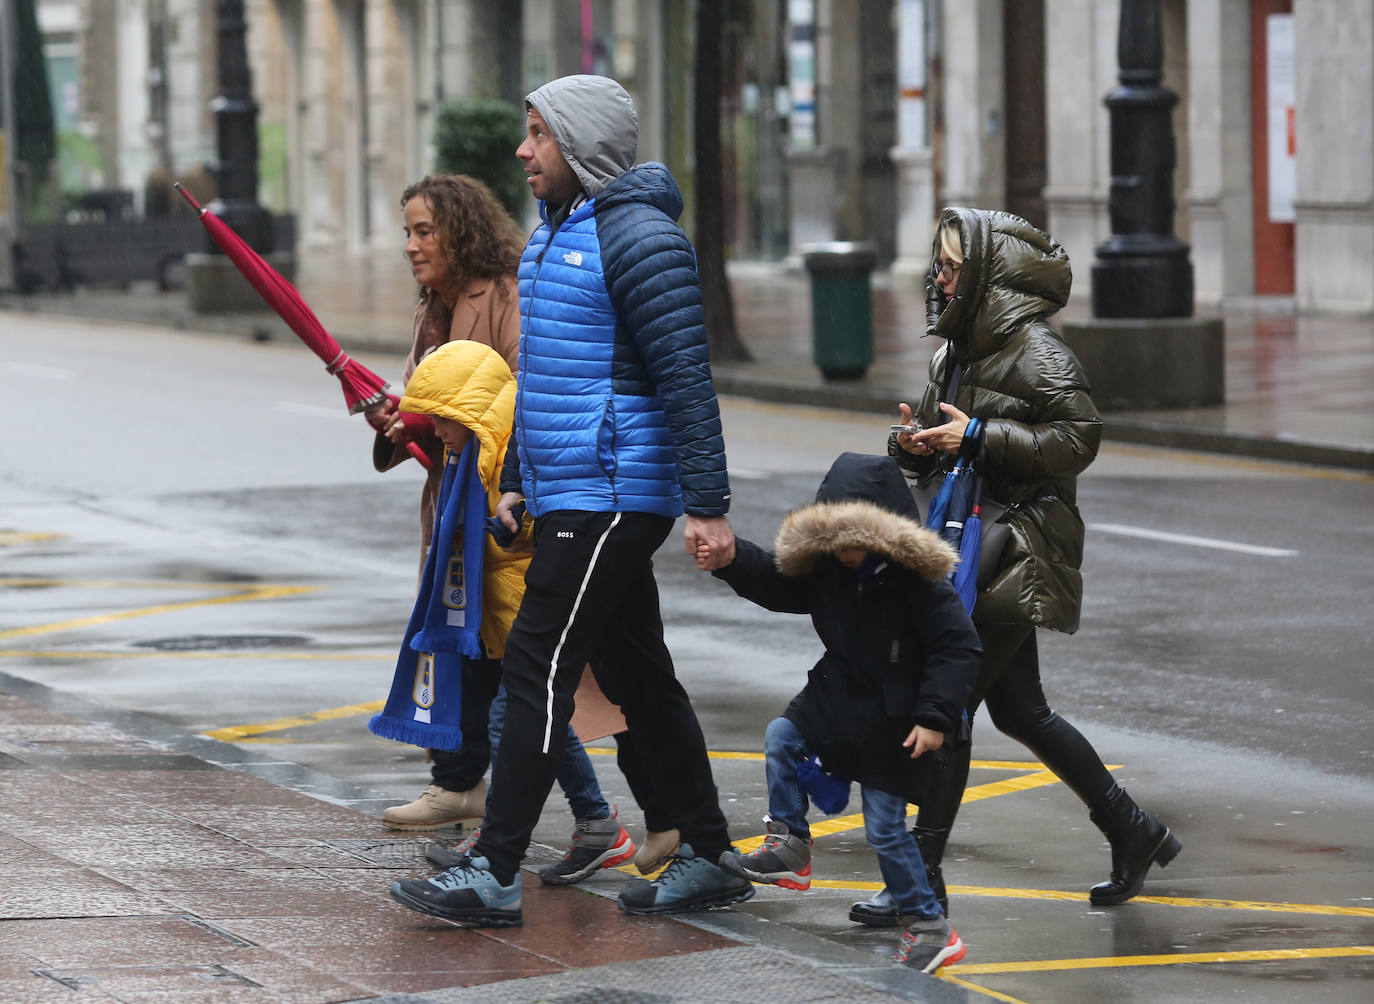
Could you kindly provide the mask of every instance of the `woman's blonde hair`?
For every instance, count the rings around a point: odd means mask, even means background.
[[[962,265],[964,258],[960,231],[957,225],[950,223],[941,227],[938,234],[941,251],[945,259],[956,264]]]

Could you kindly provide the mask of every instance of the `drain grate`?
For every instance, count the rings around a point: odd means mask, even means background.
[[[369,864],[388,868],[407,867],[423,863],[425,850],[433,840],[402,838],[382,840],[374,840],[363,838],[330,838],[320,841],[323,845],[338,850]]]
[[[239,650],[298,647],[308,645],[311,640],[308,636],[288,635],[202,635],[198,634],[133,642],[135,647],[169,651]]]
[[[218,964],[183,966],[116,966],[81,968],[31,970],[35,975],[46,978],[81,994],[97,988],[117,999],[128,999],[122,996],[166,996],[174,999],[198,992],[204,994],[206,982],[224,988],[262,988],[262,984]]]

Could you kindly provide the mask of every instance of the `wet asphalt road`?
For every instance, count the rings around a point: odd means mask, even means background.
[[[1146,885],[1152,898],[1107,911],[1075,898],[1108,870],[1107,849],[1073,795],[1038,772],[1028,751],[979,722],[969,794],[946,865],[954,921],[971,949],[958,979],[1027,1001],[1369,999],[1374,969],[1374,749],[1370,603],[1374,478],[1136,448],[1107,448],[1079,485],[1088,530],[1083,628],[1076,636],[1041,635],[1042,668],[1052,704],[1090,737],[1130,791],[1178,831],[1185,852]],[[415,583],[417,470],[373,474],[363,421],[345,417],[337,385],[303,348],[6,315],[0,325],[0,373],[30,401],[0,455],[0,670],[111,705],[151,712],[196,732],[240,727],[239,740],[405,801],[424,787],[426,767],[409,749],[369,736],[363,711],[321,715],[383,698]],[[674,534],[657,562],[669,643],[714,752],[758,753],[764,727],[797,688],[818,650],[807,621],[752,608],[688,563]],[[785,510],[808,500],[830,460],[843,449],[881,452],[885,425],[871,417],[728,400],[724,404],[737,533],[767,542]],[[815,885],[806,895],[765,888],[745,909],[787,928],[878,952],[893,939],[846,923],[846,906],[876,889],[877,872],[856,820],[846,816],[816,841]],[[766,805],[758,759],[716,758],[713,762],[735,838],[758,835]],[[604,785],[637,837],[639,819],[610,756],[595,756]],[[553,798],[535,839],[562,845],[570,819]],[[364,362],[393,377],[398,363],[375,357]],[[604,873],[591,883],[613,890],[623,877]]]

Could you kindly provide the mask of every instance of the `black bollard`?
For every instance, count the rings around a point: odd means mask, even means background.
[[[1176,156],[1171,113],[1179,98],[1162,85],[1163,42],[1160,0],[1121,0],[1118,40],[1119,84],[1103,99],[1110,112],[1110,238],[1096,248],[1097,259],[1092,270],[1093,315],[1102,318],[1164,318],[1193,316],[1194,288],[1189,248],[1173,235],[1174,203],[1172,185]]]
[[[271,213],[257,202],[259,153],[257,127],[258,105],[253,99],[251,73],[247,60],[245,6],[244,0],[219,0],[217,7],[218,73],[219,92],[209,105],[216,119],[217,154],[218,163],[214,170],[220,197],[208,207],[259,253],[272,252],[274,240]],[[207,236],[207,249],[215,255],[222,252]]]

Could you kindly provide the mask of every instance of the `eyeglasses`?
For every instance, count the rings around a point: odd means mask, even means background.
[[[956,277],[961,267],[960,263],[944,262],[940,263],[938,275],[945,281],[953,281]]]

